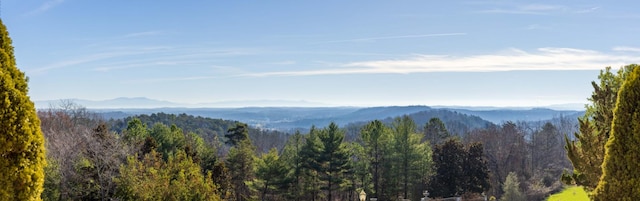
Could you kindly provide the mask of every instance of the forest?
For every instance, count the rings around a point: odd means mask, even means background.
[[[497,197],[504,193],[500,187],[510,172],[515,172],[523,181],[525,194],[531,199],[541,199],[562,187],[558,179],[563,170],[570,167],[563,151],[561,129],[571,129],[565,120],[540,124],[521,122],[506,122],[501,125],[492,125],[463,134],[450,133],[439,118],[432,118],[425,124],[418,127],[410,116],[397,117],[391,122],[373,121],[363,125],[353,141],[345,141],[345,130],[332,123],[326,128],[310,128],[310,132],[289,134],[251,128],[240,122],[197,117],[184,114],[178,115],[160,113],[107,121],[79,105],[68,103],[56,108],[38,112],[48,148],[47,157],[50,164],[46,169],[44,200],[93,200],[97,199],[146,200],[222,199],[227,200],[324,200],[328,199],[353,200],[362,189],[372,197],[388,200],[400,197],[418,200],[426,189],[435,197],[467,196],[476,198],[482,193]],[[167,185],[149,187],[162,182]]]

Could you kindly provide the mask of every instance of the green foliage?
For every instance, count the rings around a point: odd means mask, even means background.
[[[230,145],[235,146],[242,141],[245,140],[249,139],[248,130],[248,125],[243,123],[237,123],[236,126],[228,129],[227,134],[223,135],[229,140],[226,143]]]
[[[58,161],[50,157],[47,157],[47,165],[45,168],[45,173],[44,190],[40,197],[44,200],[53,201],[60,200],[60,194],[61,196],[60,188],[60,184],[62,179],[62,175],[60,173],[60,166]]]
[[[143,142],[149,135],[149,133],[146,125],[142,123],[141,119],[136,118],[131,119],[127,124],[126,130],[123,131],[123,136],[125,141],[129,143],[129,144],[136,145]]]
[[[399,189],[392,189],[394,193],[398,193],[405,198],[417,198],[421,196],[420,194],[411,194],[415,188],[424,189],[430,172],[431,162],[431,148],[427,142],[421,143],[422,136],[416,133],[416,126],[414,122],[410,117],[406,116],[396,118],[392,124],[393,128],[392,147],[393,153],[391,154],[392,158],[387,165],[389,172],[386,176],[388,181],[394,182],[390,185],[398,184]],[[392,177],[397,178],[396,183]]]
[[[602,170],[601,166],[603,162],[605,153],[604,147],[610,135],[614,109],[620,87],[627,76],[638,65],[632,64],[622,68],[615,74],[611,71],[611,67],[608,67],[598,75],[599,84],[594,81],[592,85],[594,89],[590,98],[588,99],[591,103],[586,106],[587,111],[584,117],[579,119],[579,133],[574,134],[576,140],[570,140],[567,136],[565,139],[567,155],[573,165],[574,169],[572,174],[565,173],[562,177],[563,182],[570,184],[575,184],[583,186],[589,191],[595,188],[602,174]]]
[[[333,191],[342,189],[342,186],[345,181],[345,174],[350,171],[349,161],[350,159],[344,143],[344,132],[340,130],[335,123],[331,123],[328,127],[322,130],[318,136],[322,147],[316,160],[317,164],[315,170],[320,173],[320,180],[326,184],[322,189],[328,192],[327,200],[333,200]]]
[[[238,142],[236,146],[232,147],[229,151],[227,158],[226,163],[231,173],[231,183],[234,190],[235,200],[240,201],[250,200],[252,195],[252,191],[247,184],[247,182],[251,181],[255,178],[255,174],[254,170],[255,166],[255,154],[256,156],[255,148],[252,143],[250,139],[247,138],[243,140]]]
[[[166,158],[174,153],[179,150],[184,150],[185,142],[185,137],[181,129],[174,125],[170,127],[160,123],[158,123],[153,125],[150,132],[150,136],[154,139],[157,144],[157,151],[163,154],[164,158]]]
[[[640,116],[640,68],[635,68],[625,80],[618,93],[618,97],[614,113],[611,133],[605,147],[605,156],[602,167],[603,174],[594,192],[594,200],[640,200],[640,169],[638,171],[640,154]]]
[[[520,182],[518,181],[518,177],[516,173],[514,172],[510,172],[507,176],[504,183],[503,188],[504,193],[502,196],[500,200],[503,201],[526,201],[526,196],[521,192],[520,187]]]
[[[321,165],[321,161],[318,157],[322,151],[323,147],[319,139],[318,135],[319,131],[313,126],[305,139],[305,143],[302,148],[300,152],[300,156],[302,161],[302,172],[304,176],[304,182],[302,194],[307,196],[307,200],[314,200],[320,196],[320,187],[321,185],[319,177],[319,170]]]
[[[286,176],[291,182],[289,188],[287,196],[291,200],[299,200],[302,198],[303,182],[303,159],[301,153],[302,148],[304,145],[304,137],[298,130],[295,134],[290,136],[281,154],[280,158],[286,166],[289,171]]]
[[[464,160],[466,156],[463,144],[458,141],[453,139],[451,139],[444,142],[443,144],[434,146],[433,160],[435,168],[435,174],[431,180],[430,190],[432,197],[448,197],[461,196],[464,192],[465,179],[464,172]]]
[[[33,103],[28,96],[27,77],[17,68],[13,50],[12,43],[5,26],[0,20],[0,128],[0,159],[0,175],[2,175],[2,179],[0,179],[0,200],[41,200],[41,195],[45,178],[44,171],[46,164],[44,138],[40,128],[40,121],[38,117]]]
[[[484,155],[484,149],[482,144],[477,142],[469,145],[466,149],[466,156],[464,160],[464,166],[463,170],[465,179],[464,188],[465,192],[475,193],[479,194],[488,190],[490,186],[489,179],[489,174],[488,165]]]
[[[424,139],[429,141],[431,144],[433,146],[440,143],[445,139],[450,137],[450,135],[446,128],[444,123],[439,119],[439,118],[435,117],[429,120],[426,124],[424,128],[424,132],[425,136]]]
[[[199,166],[190,159],[184,152],[180,151],[171,156],[170,155],[166,163],[154,150],[152,152],[144,156],[143,161],[138,161],[135,156],[127,158],[127,164],[120,167],[120,176],[114,180],[118,185],[118,198],[124,200],[213,200],[211,201],[221,200],[215,189],[210,173],[205,175],[202,174]]]
[[[466,149],[460,141],[454,139],[450,139],[434,147],[433,160],[436,174],[432,176],[431,183],[429,190],[434,197],[449,197],[460,196],[466,193],[481,193],[488,189],[489,185],[489,174],[487,164],[484,159],[483,148],[482,144],[478,143],[472,143]]]
[[[256,162],[256,179],[254,182],[255,189],[261,192],[260,200],[275,200],[280,197],[279,195],[286,190],[287,184],[290,183],[289,178],[286,177],[287,173],[289,172],[284,161],[279,158],[278,154],[277,149],[273,148],[267,153],[262,155]]]
[[[369,123],[361,130],[361,135],[364,145],[363,145],[365,154],[367,154],[367,157],[363,157],[363,162],[371,164],[364,166],[370,174],[373,186],[373,189],[369,190],[368,194],[372,197],[378,198],[383,192],[383,188],[386,182],[383,181],[383,173],[385,170],[383,166],[384,162],[390,160],[390,149],[391,135],[391,130],[380,121],[376,120]],[[363,175],[363,182],[365,179],[366,175]]]

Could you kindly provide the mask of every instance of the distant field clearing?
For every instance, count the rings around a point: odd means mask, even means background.
[[[584,190],[583,187],[579,187],[577,186],[575,187],[571,187],[566,189],[559,193],[550,196],[547,200],[548,201],[588,201],[590,200],[587,194]]]

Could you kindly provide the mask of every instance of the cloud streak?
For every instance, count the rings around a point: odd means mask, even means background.
[[[547,15],[564,13],[581,14],[591,13],[597,11],[600,7],[596,6],[588,7],[572,7],[560,5],[542,4],[523,4],[517,5],[503,6],[499,8],[487,9],[479,11],[479,13],[502,14],[528,15]]]
[[[295,71],[273,72],[246,74],[243,76],[254,76],[258,77],[271,76],[302,76],[325,75],[352,74],[400,74],[419,73],[442,72],[487,72],[510,71],[555,70],[597,70],[607,66],[621,66],[630,63],[635,63],[639,62],[638,55],[622,54],[608,54],[590,50],[566,48],[540,48],[535,51],[529,52],[517,49],[513,49],[495,54],[489,54],[465,56],[433,55],[421,55],[405,59],[385,60],[378,60],[354,62],[344,64],[339,68],[303,71]]]
[[[31,11],[26,14],[27,15],[34,15],[45,12],[53,8],[58,5],[62,4],[65,1],[63,0],[51,0],[45,2],[40,6],[34,10]]]
[[[404,35],[392,36],[376,37],[360,38],[352,39],[340,40],[326,41],[315,43],[316,44],[338,43],[360,42],[370,42],[382,40],[404,39],[411,38],[424,38],[433,37],[454,36],[458,36],[467,35],[467,33],[439,33],[435,34],[431,34],[411,35]]]

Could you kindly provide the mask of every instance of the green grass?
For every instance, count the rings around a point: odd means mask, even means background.
[[[571,187],[566,189],[561,192],[552,195],[546,200],[549,201],[588,201],[590,200],[587,194],[582,187],[576,186],[575,187]]]

